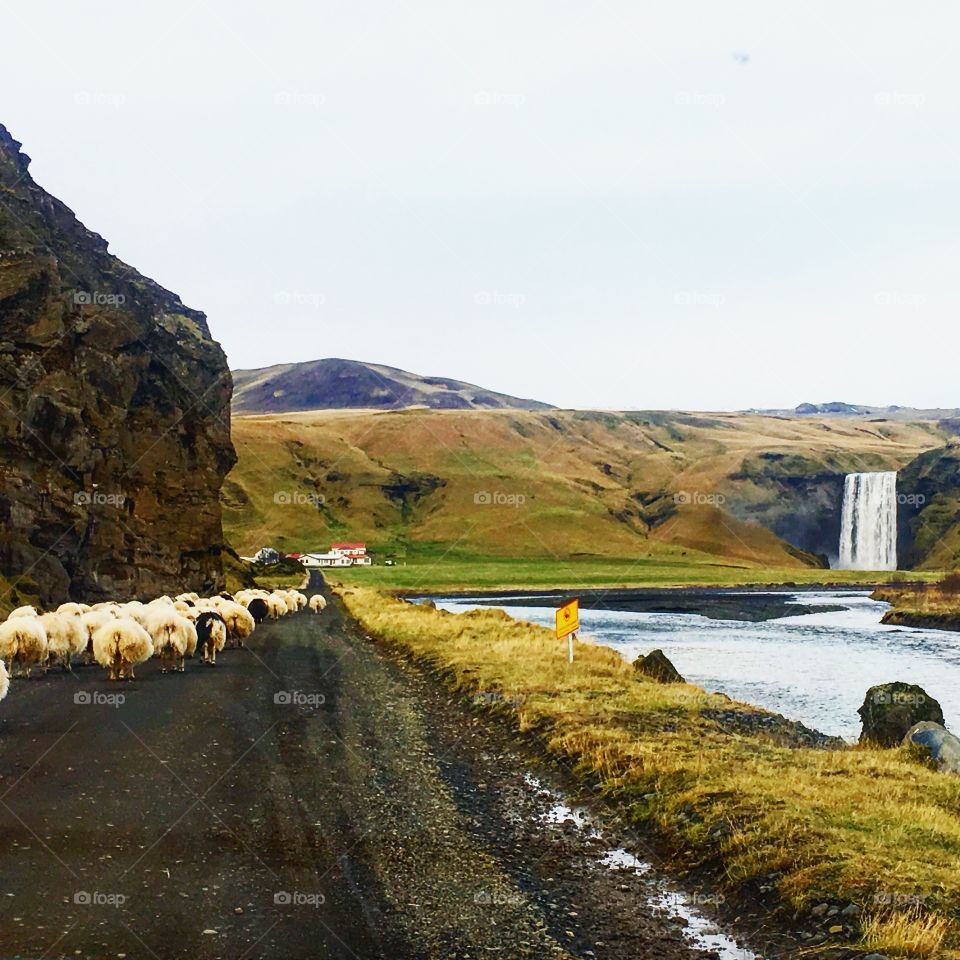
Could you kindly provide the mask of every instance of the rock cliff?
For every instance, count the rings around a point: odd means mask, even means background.
[[[179,298],[108,253],[106,240],[85,228],[67,207],[36,185],[28,173],[29,160],[4,127],[0,126],[0,545],[0,576],[13,584],[16,596],[38,596],[45,604],[67,599],[125,598],[193,588],[207,590],[221,587],[223,538],[218,497],[223,478],[236,459],[230,437],[229,408],[232,386],[225,355],[211,336],[204,315],[183,305]]]

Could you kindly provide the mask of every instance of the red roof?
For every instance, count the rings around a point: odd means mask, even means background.
[[[335,543],[331,545],[331,550],[338,549],[366,549],[365,543]]]

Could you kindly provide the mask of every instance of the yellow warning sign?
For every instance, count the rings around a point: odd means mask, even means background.
[[[580,629],[579,616],[579,602],[577,598],[560,607],[556,612],[556,635],[559,640]]]

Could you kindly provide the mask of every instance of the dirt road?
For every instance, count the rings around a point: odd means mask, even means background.
[[[619,873],[600,864],[604,842],[557,813],[556,798],[531,777],[526,762],[469,710],[410,669],[389,659],[331,604],[321,617],[303,613],[258,628],[249,650],[225,651],[214,670],[192,661],[184,675],[161,675],[155,661],[142,667],[134,684],[107,684],[99,667],[16,683],[0,708],[0,956],[107,958],[360,958],[703,958],[686,944],[681,925],[649,906],[645,881],[631,870]]]

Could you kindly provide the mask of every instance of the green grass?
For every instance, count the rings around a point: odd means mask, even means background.
[[[258,573],[255,578],[258,586],[266,590],[287,589],[303,589],[306,585],[309,575],[305,570],[298,572],[282,572],[272,573],[268,572]]]
[[[803,915],[825,899],[860,905],[861,945],[890,957],[956,958],[960,905],[960,777],[941,775],[908,750],[857,746],[830,750],[783,747],[762,734],[731,733],[716,721],[714,712],[752,709],[688,684],[661,685],[639,676],[618,654],[606,647],[577,642],[575,663],[566,663],[566,645],[546,629],[515,620],[498,610],[477,610],[459,615],[401,602],[369,589],[348,586],[339,590],[347,608],[369,634],[414,659],[482,710],[477,692],[502,694],[485,701],[510,729],[573,769],[585,785],[642,828],[659,832],[684,865],[704,865],[731,887],[772,876],[779,896]]]
[[[865,573],[861,571],[826,570],[813,568],[772,569],[725,563],[714,558],[664,557],[611,559],[606,557],[579,557],[568,560],[527,558],[480,557],[447,553],[439,547],[414,551],[405,559],[397,559],[396,566],[386,567],[379,561],[373,566],[338,569],[329,573],[330,579],[395,591],[445,591],[516,589],[553,589],[576,588],[739,585],[760,584],[854,584],[892,581],[904,575],[893,572]],[[935,573],[911,574],[911,578],[936,579]]]

